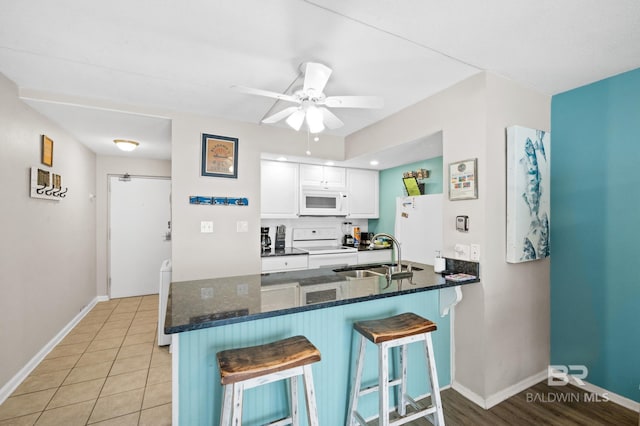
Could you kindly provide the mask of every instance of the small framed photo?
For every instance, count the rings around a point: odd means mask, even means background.
[[[459,200],[476,199],[478,198],[477,175],[477,159],[471,159],[449,164],[449,200]]]
[[[45,135],[42,135],[41,159],[42,164],[47,166],[52,167],[53,163],[53,142],[50,138]]]
[[[227,137],[209,134],[202,134],[202,143],[201,176],[237,178],[238,148],[238,138]]]

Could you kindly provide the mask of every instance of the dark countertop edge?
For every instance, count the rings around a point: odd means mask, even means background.
[[[172,334],[203,329],[232,324],[285,315],[350,304],[379,299],[404,295],[421,292],[459,286],[481,282],[479,278],[459,282],[447,281],[443,284],[434,284],[428,286],[387,293],[378,294],[364,297],[344,299],[340,300],[304,306],[300,306],[292,308],[261,313],[252,314],[240,317],[235,317],[200,323],[173,327],[165,327],[164,334]]]

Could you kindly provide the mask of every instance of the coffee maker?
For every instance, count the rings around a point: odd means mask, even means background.
[[[278,250],[284,249],[285,247],[286,228],[285,225],[278,225],[276,229],[276,234],[275,249]]]
[[[263,252],[266,251],[270,250],[271,243],[271,239],[269,235],[269,227],[261,227],[261,248]]]

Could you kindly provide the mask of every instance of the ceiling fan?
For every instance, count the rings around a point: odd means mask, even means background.
[[[305,121],[310,133],[321,133],[325,128],[336,129],[345,124],[327,108],[359,108],[374,109],[383,107],[383,99],[376,96],[326,96],[323,91],[332,72],[332,69],[320,63],[307,62],[300,65],[301,75],[304,74],[303,86],[290,95],[265,90],[239,86],[231,86],[237,90],[249,94],[268,97],[279,100],[293,103],[298,105],[288,107],[263,119],[262,123],[273,124],[285,119],[287,124],[297,132]]]

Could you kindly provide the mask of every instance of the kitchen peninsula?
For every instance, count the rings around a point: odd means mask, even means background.
[[[435,274],[431,266],[412,262],[413,277],[389,280],[383,273],[385,265],[362,265],[340,269],[324,268],[179,282],[171,284],[164,332],[173,334],[173,424],[216,424],[220,412],[221,390],[215,356],[220,350],[261,344],[295,335],[304,335],[321,351],[322,361],[313,367],[319,414],[321,424],[343,424],[350,385],[352,357],[352,322],[359,320],[377,318],[410,311],[431,319],[439,325],[433,337],[440,384],[450,384],[450,318],[440,316],[438,290],[479,282],[477,278],[459,282],[444,279],[440,274]],[[246,422],[265,421],[264,416],[271,418],[284,417],[287,405],[284,383],[274,383],[246,393],[244,402]],[[410,393],[421,396],[428,392],[425,367],[419,366],[411,372]],[[370,356],[371,365],[365,366],[365,378],[376,373],[375,356]],[[419,356],[421,348],[410,348],[409,356]],[[477,275],[477,263],[474,270],[456,270]],[[305,298],[310,288],[315,290],[315,296]],[[372,398],[370,406],[374,409],[376,401]]]

